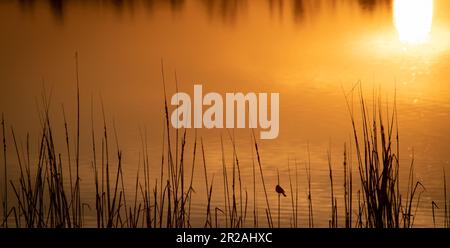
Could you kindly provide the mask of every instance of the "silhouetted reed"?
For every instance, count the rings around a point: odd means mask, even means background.
[[[37,158],[33,159],[30,150],[30,135],[26,135],[25,149],[12,126],[9,133],[16,158],[14,162],[7,160],[8,145],[6,120],[2,114],[2,131],[4,178],[2,205],[3,215],[2,227],[83,227],[88,225],[85,220],[87,209],[94,209],[96,228],[128,227],[168,228],[179,227],[226,227],[237,228],[251,226],[256,227],[261,226],[274,227],[270,200],[278,194],[278,227],[282,227],[280,194],[290,197],[291,227],[299,227],[299,184],[298,161],[294,160],[295,172],[291,170],[290,159],[288,163],[289,188],[287,193],[280,187],[280,174],[275,192],[268,191],[258,142],[252,134],[252,175],[253,197],[249,197],[245,183],[242,179],[242,167],[234,134],[227,133],[233,150],[231,164],[226,163],[225,143],[221,137],[221,150],[222,162],[213,166],[222,166],[223,194],[216,197],[224,199],[220,204],[213,203],[214,175],[209,175],[206,152],[203,140],[196,132],[187,130],[173,130],[170,125],[164,68],[161,64],[162,82],[164,89],[164,123],[161,158],[159,171],[151,171],[146,130],[140,132],[141,147],[135,180],[129,192],[124,181],[123,155],[115,126],[111,133],[102,103],[102,125],[102,133],[98,136],[94,127],[94,102],[91,102],[91,129],[92,154],[90,164],[93,177],[93,197],[96,206],[87,205],[80,189],[81,176],[80,169],[81,159],[80,138],[82,134],[80,127],[80,84],[78,74],[78,59],[76,55],[77,95],[75,138],[71,137],[69,124],[63,107],[64,132],[65,146],[60,150],[55,144],[56,137],[50,113],[50,98],[45,92],[42,96],[42,109],[39,114],[41,125]],[[331,150],[327,151],[330,188],[330,212],[329,227],[413,227],[424,186],[414,179],[414,160],[411,161],[405,196],[400,189],[400,149],[395,99],[391,110],[384,113],[380,99],[374,103],[370,111],[360,88],[358,96],[360,111],[355,114],[351,95],[345,95],[353,129],[353,141],[343,146],[343,185],[336,184],[336,172],[331,155]],[[193,223],[194,175],[204,174],[204,185],[206,194],[203,199],[204,215],[196,218],[204,218],[199,225]],[[316,225],[314,213],[310,149],[308,143],[305,166],[306,184],[307,220],[308,228]],[[445,171],[443,177],[444,205],[444,226],[449,228],[450,222]],[[257,187],[263,187],[265,206],[260,209],[257,203]],[[361,187],[354,195],[353,169],[358,170]],[[8,164],[17,164],[18,171],[16,177],[8,177]],[[337,187],[342,187],[343,203],[338,210]],[[198,149],[201,149],[202,169],[196,168]],[[262,226],[257,217],[260,210],[264,212],[266,221]],[[440,207],[432,201],[433,223],[436,226],[435,211]],[[247,214],[249,204],[253,204],[252,216]],[[357,167],[353,168],[352,157],[356,158]],[[13,199],[8,196],[8,189],[12,189]],[[110,135],[112,134],[115,145],[111,146]],[[158,175],[155,181],[151,182],[151,175]],[[191,152],[188,148],[187,143],[193,144]],[[188,155],[192,155],[192,160],[187,160]],[[357,122],[357,113],[361,115]]]
[[[397,116],[396,101],[395,97],[391,113],[384,113],[382,110],[381,98],[375,99],[371,110],[371,115],[360,87],[359,94],[361,128],[357,127],[355,114],[353,110],[352,100],[353,96],[346,96],[347,104],[352,123],[356,154],[363,196],[364,214],[364,225],[368,227],[386,227],[390,228],[397,227],[412,227],[414,222],[415,213],[419,204],[422,191],[418,192],[420,188],[424,189],[423,185],[418,181],[414,181],[413,166],[414,160],[411,161],[410,170],[408,178],[406,198],[402,198],[400,191],[399,175],[400,163],[399,155],[400,149]],[[386,120],[383,116],[388,116]]]

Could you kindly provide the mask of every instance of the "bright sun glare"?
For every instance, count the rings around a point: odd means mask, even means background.
[[[410,43],[416,44],[425,42],[428,38],[431,31],[433,15],[433,0],[395,0],[393,9],[394,13],[394,22],[401,42]]]

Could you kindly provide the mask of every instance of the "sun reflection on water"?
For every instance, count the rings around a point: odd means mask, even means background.
[[[431,32],[433,19],[433,0],[395,0],[393,9],[394,19],[394,23],[398,33],[399,41],[407,43],[418,44],[423,43],[428,40]]]

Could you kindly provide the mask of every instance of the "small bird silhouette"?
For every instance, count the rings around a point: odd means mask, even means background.
[[[276,185],[276,188],[275,189],[277,193],[282,194],[283,194],[284,197],[286,197],[285,191],[280,185]]]

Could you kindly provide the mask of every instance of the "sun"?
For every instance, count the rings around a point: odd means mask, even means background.
[[[433,0],[395,0],[393,9],[394,19],[394,23],[398,33],[399,39],[401,42],[410,43],[416,44],[425,42],[429,37],[431,31],[433,16]]]

